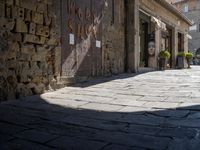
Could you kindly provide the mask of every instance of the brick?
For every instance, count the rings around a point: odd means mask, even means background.
[[[46,38],[45,37],[35,36],[37,35],[26,34],[24,37],[24,41],[22,42],[27,43],[41,44],[45,44],[46,40]]]
[[[16,19],[20,19],[24,20],[25,13],[25,9],[20,7],[15,6],[13,7],[12,8],[12,17]]]
[[[35,53],[35,49],[34,45],[30,44],[31,45],[22,45],[21,50],[21,52],[28,54],[34,54]]]
[[[31,20],[31,15],[32,11],[27,9],[25,9],[25,19],[23,20],[28,21],[30,22]]]
[[[16,69],[18,66],[18,62],[15,60],[7,60],[6,63],[6,67],[9,69]]]
[[[10,42],[7,55],[7,57],[5,58],[10,59],[15,59],[16,57],[16,52],[19,52],[20,51],[20,47],[18,43],[16,42],[11,44]]]
[[[28,32],[28,28],[26,23],[22,20],[21,19],[17,19],[16,21],[16,25],[15,30],[17,32],[23,33],[27,33]]]
[[[38,2],[36,11],[40,13],[43,13],[47,14],[47,4],[43,3],[39,3]]]
[[[25,8],[29,10],[36,11],[36,8],[37,0],[21,0],[21,7]]]
[[[44,19],[43,14],[35,12],[33,12],[32,15],[32,20],[34,23],[43,25],[44,21]]]
[[[40,37],[39,45],[40,44],[45,44],[46,41],[46,37]]]
[[[31,70],[30,71],[33,76],[40,75],[38,76],[42,76],[42,72],[43,74],[42,69],[39,68],[38,63],[39,62],[32,62],[30,63],[31,65]]]
[[[17,57],[16,55],[17,59],[17,60],[22,61],[30,61],[31,60],[31,56],[28,54],[20,52],[17,52]]]
[[[12,33],[11,40],[14,42],[22,42],[22,34],[20,33],[14,33],[13,35]]]
[[[3,29],[9,30],[13,30],[13,29],[15,25],[15,24],[14,20],[4,18],[0,18],[0,28]]]
[[[32,34],[36,34],[36,24],[34,23],[30,23],[29,29],[29,33]]]
[[[49,37],[49,27],[48,26],[38,25],[36,27],[36,35],[44,36],[45,37]]]
[[[54,45],[55,46],[59,44],[59,39],[55,38],[51,38],[47,41],[47,45]]]

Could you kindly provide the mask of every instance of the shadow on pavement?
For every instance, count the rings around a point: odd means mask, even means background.
[[[152,73],[150,72],[159,72],[159,70],[149,70],[147,67],[147,70],[145,70],[146,68],[142,70],[138,73],[127,73],[115,75],[109,76],[108,75],[105,79],[105,76],[100,77],[96,77],[87,79],[82,79],[84,80],[80,79],[80,80],[78,79],[78,83],[77,83],[73,85],[70,86],[75,87],[80,87],[84,88],[99,84],[112,81],[114,80],[125,79],[138,76],[139,75]],[[160,72],[162,72],[161,70]],[[76,77],[78,78],[80,77]]]
[[[13,101],[0,104],[0,150],[15,149],[23,150],[55,149],[78,150],[160,150],[198,150],[200,146],[200,105],[196,105],[187,107],[180,107],[176,109],[157,109],[149,110],[146,108],[142,108],[145,110],[137,111],[134,107],[126,112],[116,111],[98,111],[78,108],[71,108],[67,106],[48,103],[47,101],[39,96],[33,96],[25,99],[28,100]],[[66,98],[64,101],[68,101]],[[117,104],[116,107],[120,107]]]

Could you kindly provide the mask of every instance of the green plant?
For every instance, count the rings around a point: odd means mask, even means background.
[[[180,57],[186,57],[186,53],[184,52],[179,52],[177,56]]]
[[[168,59],[172,56],[171,55],[168,50],[164,50],[165,51],[162,51],[159,53],[159,57],[162,58]]]
[[[191,52],[187,52],[189,53],[186,53],[186,58],[187,60],[191,60],[193,58],[193,54]]]

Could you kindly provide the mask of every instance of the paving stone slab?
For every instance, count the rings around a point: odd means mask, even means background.
[[[78,125],[82,126],[95,128],[99,129],[110,130],[116,131],[119,130],[123,130],[127,125],[127,123],[120,122],[114,121],[110,121],[94,119],[80,117],[76,116],[77,117],[73,116],[69,116],[61,120],[61,121],[69,124]]]
[[[60,136],[56,135],[55,135],[39,131],[35,130],[29,130],[22,132],[15,135],[14,136],[22,139],[32,141],[32,142],[45,143],[58,137]]]
[[[144,150],[146,149],[135,147],[128,147],[114,144],[110,144],[112,145],[109,145],[102,149],[105,150]]]
[[[7,143],[4,143],[3,147],[2,145],[3,149],[0,150],[54,150],[56,149],[47,146],[36,143],[30,142],[31,141],[27,141],[20,139],[16,139]]]
[[[158,136],[162,136],[174,138],[186,139],[190,140],[188,139],[192,139],[198,136],[199,132],[197,129],[191,128],[187,128],[180,127],[176,128],[161,128],[161,129],[157,134]]]
[[[155,126],[151,126],[139,125],[131,124],[123,131],[126,131],[128,133],[134,133],[144,135],[155,135],[163,128]]]
[[[104,147],[104,146],[108,144],[106,143],[97,141],[85,140],[72,137],[70,137],[64,136],[60,138],[55,140],[48,143],[48,145],[61,149],[78,150],[99,150]]]
[[[179,105],[179,103],[171,103],[167,102],[169,103],[163,102],[148,102],[144,104],[143,107],[157,108],[170,109],[177,108]]]
[[[195,128],[199,128],[200,126],[200,119],[196,119],[187,118],[183,119],[166,119],[165,125],[171,127],[189,127],[193,128],[191,127]]]
[[[122,100],[117,99],[117,100],[112,101],[109,103],[113,104],[127,106],[137,106],[135,107],[139,106],[137,107],[142,106],[147,102],[141,101],[137,101],[133,99],[134,100],[120,99]]]
[[[165,118],[164,117],[160,117],[152,115],[139,115],[132,113],[134,114],[125,114],[121,119],[120,117],[119,121],[124,122],[130,123],[132,124],[145,125],[156,126],[160,126],[164,124],[165,120]]]
[[[165,100],[166,98],[167,100],[167,97],[161,96],[143,96],[145,97],[140,97],[142,98],[138,99],[138,101],[142,101],[153,102],[161,102]]]
[[[139,147],[143,148],[159,150],[166,149],[168,145],[171,141],[171,139],[170,138],[162,137],[158,137],[145,135],[135,134],[130,134],[115,132],[111,134],[107,134],[106,137],[104,132],[99,132],[101,133],[97,133],[96,137],[97,137],[104,140],[105,141],[113,143],[113,144],[126,145],[130,147],[132,146],[135,147]]]
[[[148,113],[163,117],[179,118],[182,118],[187,116],[190,112],[189,110],[183,110],[169,109],[166,110],[162,109],[157,109],[159,110],[155,109],[151,109],[153,110],[150,112],[146,112]]]
[[[104,111],[111,112],[116,111],[116,112],[121,109],[123,108],[123,106],[117,105],[105,104],[93,103],[90,103],[83,105],[78,108],[84,109],[95,110],[100,111]]]
[[[0,134],[5,135],[15,135],[13,134],[17,133],[21,131],[25,131],[23,130],[29,129],[22,126],[17,126],[13,124],[9,124],[4,122],[0,122]]]
[[[123,107],[123,108],[119,110],[119,112],[126,113],[142,114],[143,114],[152,110],[151,108],[141,107],[127,106]]]
[[[173,141],[169,146],[168,150],[198,150],[200,146],[200,140],[198,139],[186,140],[188,139],[174,139]]]

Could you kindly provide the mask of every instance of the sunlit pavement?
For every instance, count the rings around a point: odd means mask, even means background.
[[[200,147],[200,67],[192,67],[192,69],[159,71],[151,72],[138,75],[125,74],[109,78],[102,78],[79,84],[73,87],[67,87],[54,92],[47,93],[40,96],[34,96],[0,104],[0,150],[13,149],[25,150],[54,149],[79,150],[161,150],[198,150]]]

